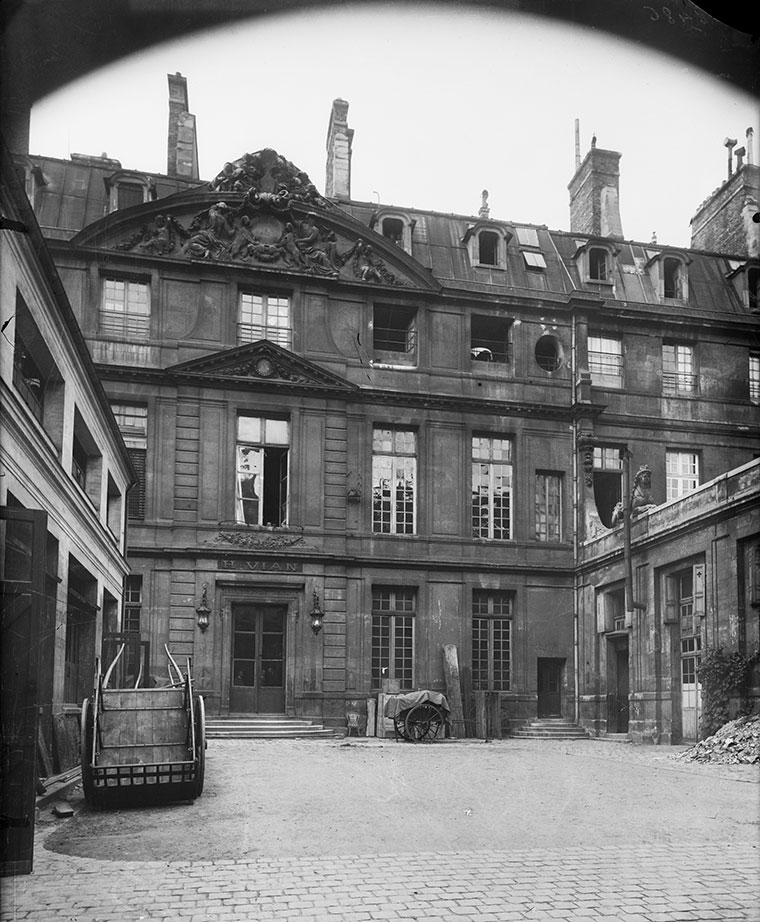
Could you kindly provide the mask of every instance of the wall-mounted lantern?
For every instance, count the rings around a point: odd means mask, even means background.
[[[201,632],[205,632],[209,626],[210,620],[211,609],[208,604],[207,591],[207,583],[203,583],[202,592],[202,598],[200,603],[196,609],[198,626]]]
[[[324,613],[321,609],[318,595],[316,589],[313,589],[313,595],[314,601],[310,616],[312,620],[311,628],[315,635],[318,635],[323,626]]]

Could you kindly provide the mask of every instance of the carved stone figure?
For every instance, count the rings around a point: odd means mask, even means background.
[[[651,494],[651,479],[652,473],[648,466],[644,465],[639,470],[635,476],[631,499],[631,509],[632,515],[641,515],[656,507]]]
[[[205,211],[196,216],[191,225],[190,230],[192,234],[185,245],[183,252],[192,257],[197,258],[219,257],[229,246],[228,242],[232,236],[234,231],[229,206],[223,202],[218,202]],[[201,228],[204,217],[206,226]]]

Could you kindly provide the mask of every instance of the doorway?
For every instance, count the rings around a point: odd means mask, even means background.
[[[230,712],[239,713],[283,714],[285,710],[285,630],[287,605],[236,603],[232,605],[232,646]]]
[[[552,658],[537,658],[538,718],[562,717],[562,679],[565,660]]]
[[[629,700],[630,689],[629,668],[629,645],[627,636],[613,640],[608,649],[608,659],[610,672],[608,679],[608,733],[627,733],[629,729],[629,715],[630,711]]]

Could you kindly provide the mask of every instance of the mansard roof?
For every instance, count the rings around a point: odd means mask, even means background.
[[[210,354],[167,367],[163,373],[175,377],[199,379],[199,383],[203,382],[228,385],[239,384],[254,385],[258,388],[306,388],[312,391],[353,393],[359,389],[343,377],[297,355],[270,341],[262,340],[257,342]]]

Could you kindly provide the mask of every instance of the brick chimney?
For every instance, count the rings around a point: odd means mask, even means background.
[[[619,208],[619,162],[622,154],[614,151],[597,149],[595,136],[589,152],[580,164],[568,187],[570,194],[570,232],[606,237],[623,238],[622,227]]]
[[[169,113],[167,163],[167,175],[189,179],[199,179],[198,154],[195,116],[189,113],[187,79],[178,72],[174,75],[168,75],[169,93]]]
[[[760,167],[754,163],[753,140],[753,131],[750,127],[746,133],[746,147],[735,150],[736,140],[727,138],[724,144],[728,152],[727,179],[699,207],[691,222],[691,247],[732,256],[755,258],[760,257],[760,224],[754,220],[754,215],[760,211]]]
[[[351,193],[351,163],[353,130],[348,128],[347,117],[349,103],[341,99],[335,99],[333,103],[329,124],[326,145],[327,155],[325,197],[349,200]]]

